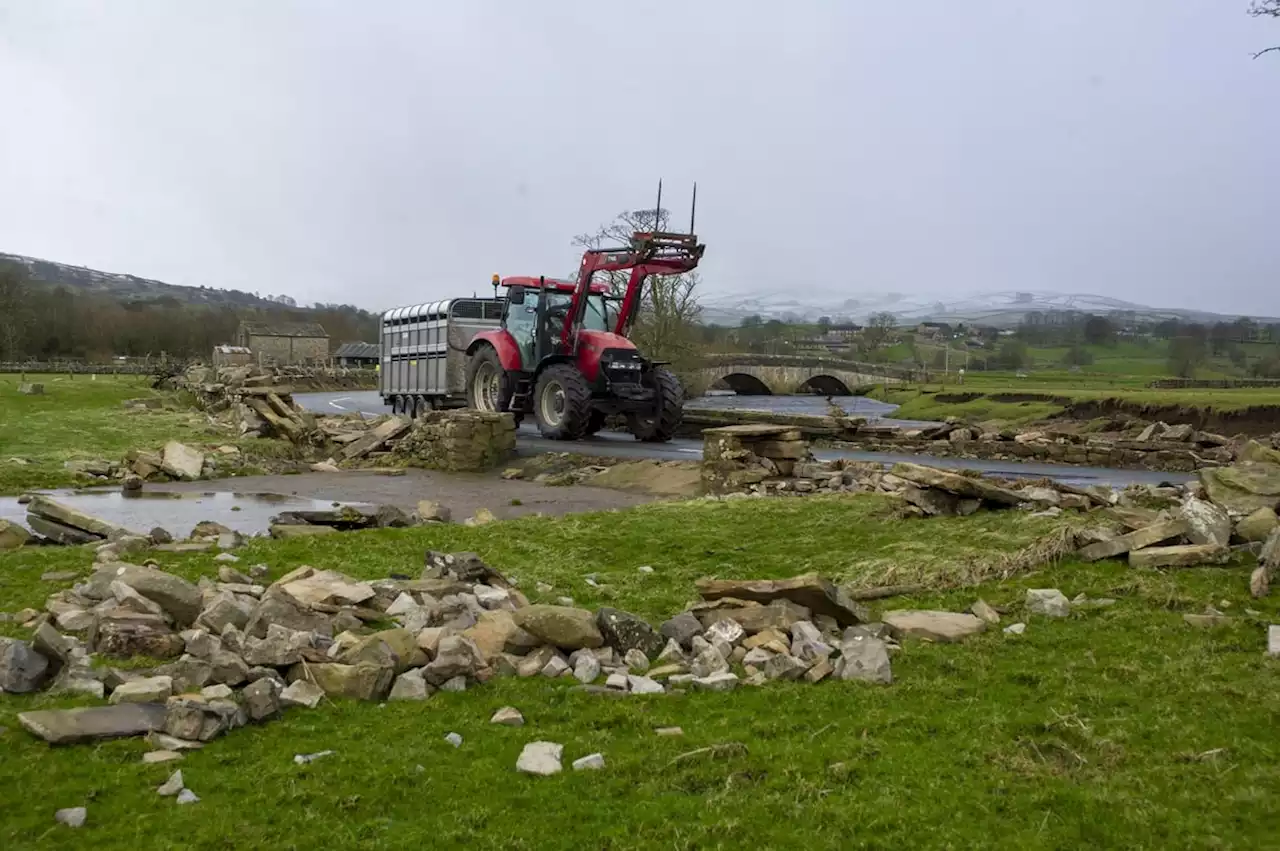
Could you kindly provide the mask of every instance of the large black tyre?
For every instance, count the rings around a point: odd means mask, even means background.
[[[514,390],[512,381],[502,366],[496,350],[488,345],[483,345],[468,359],[466,373],[466,389],[468,406],[476,410],[492,412],[507,412]],[[521,417],[517,414],[517,423]]]
[[[650,381],[657,394],[654,411],[646,414],[632,413],[628,415],[628,427],[632,434],[639,440],[647,442],[666,442],[673,438],[682,421],[683,407],[683,389],[677,377],[668,370],[661,368],[652,369]]]
[[[547,367],[539,376],[535,385],[533,409],[540,433],[548,439],[561,440],[577,440],[585,434],[590,422],[592,412],[590,388],[585,378],[573,365],[562,363]]]

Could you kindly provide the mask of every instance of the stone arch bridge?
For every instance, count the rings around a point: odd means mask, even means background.
[[[852,395],[857,388],[875,384],[896,384],[910,379],[910,371],[881,365],[801,356],[740,354],[723,354],[704,357],[701,367],[685,374],[689,384],[688,391],[699,396],[719,384],[741,395],[783,395],[813,393],[825,395]]]

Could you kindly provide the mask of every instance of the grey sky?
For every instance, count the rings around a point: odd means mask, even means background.
[[[656,178],[664,176],[674,210],[683,209],[693,179],[700,184],[699,230],[709,247],[703,269],[708,293],[819,290],[847,297],[888,290],[956,293],[1014,289],[1093,292],[1159,305],[1280,315],[1280,54],[1253,61],[1249,53],[1280,41],[1280,25],[1245,16],[1246,0],[1073,0],[1067,3],[957,2],[585,2],[220,2],[0,0],[0,250],[159,278],[378,308],[485,288],[490,274],[563,274],[577,263],[570,239],[623,209],[651,204]]]

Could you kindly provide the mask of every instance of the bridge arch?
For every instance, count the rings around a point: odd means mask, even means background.
[[[723,385],[738,395],[772,395],[772,391],[764,381],[757,376],[744,372],[734,372],[722,376],[715,381],[712,386],[716,387]]]
[[[797,386],[794,392],[798,394],[810,394],[830,396],[848,396],[853,395],[850,387],[842,379],[826,373],[811,376]]]

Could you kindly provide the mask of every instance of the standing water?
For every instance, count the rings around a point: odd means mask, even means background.
[[[149,492],[126,495],[119,491],[49,491],[42,494],[87,514],[144,534],[159,525],[178,539],[188,537],[197,523],[208,519],[246,535],[262,534],[268,530],[271,517],[285,511],[326,510],[335,507],[338,503],[271,494],[245,494],[225,492],[185,493]],[[25,526],[26,510],[15,498],[0,498],[0,518]]]

